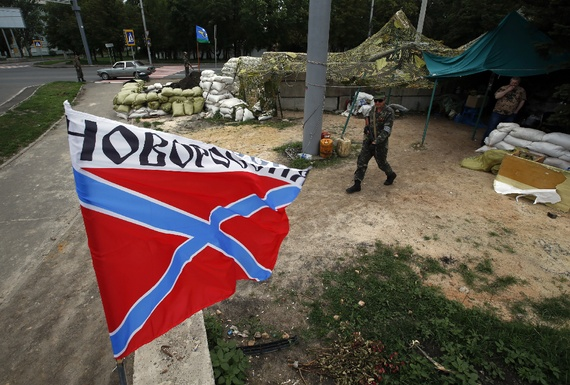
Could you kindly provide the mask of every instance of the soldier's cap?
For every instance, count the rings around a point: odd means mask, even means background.
[[[374,95],[374,99],[375,103],[377,101],[381,102],[384,101],[385,97],[385,94],[381,93],[382,94],[376,94]]]

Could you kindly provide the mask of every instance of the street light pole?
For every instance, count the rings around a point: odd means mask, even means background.
[[[143,0],[140,0],[140,5],[142,18],[144,31],[145,39],[144,37],[144,42],[147,48],[149,63],[151,65],[153,64],[148,40],[149,34],[147,30],[144,12],[143,4]]]

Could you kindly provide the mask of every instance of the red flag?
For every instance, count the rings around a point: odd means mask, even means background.
[[[166,133],[152,131],[75,111],[65,102],[72,165],[94,267],[98,282],[115,358],[122,358],[182,322],[196,312],[232,295],[238,279],[264,280],[268,278],[275,264],[280,246],[289,229],[285,208],[297,197],[309,170],[299,170]]]

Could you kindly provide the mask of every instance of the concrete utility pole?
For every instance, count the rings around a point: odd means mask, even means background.
[[[369,22],[369,26],[368,37],[370,37],[371,36],[372,28],[373,13],[374,9],[374,0],[371,0],[371,6]]]
[[[417,31],[415,41],[417,44],[420,40],[420,38],[423,31],[423,28],[426,11],[427,5],[427,0],[422,0],[422,1],[419,18],[418,23]]]
[[[79,28],[87,59],[89,65],[92,65],[92,61],[84,29],[80,12],[80,8],[77,3],[77,0],[71,0],[72,5],[72,9],[75,13]]]
[[[142,18],[144,31],[144,42],[147,48],[149,63],[151,65],[153,64],[152,61],[151,53],[149,43],[149,33],[147,30],[143,5],[143,0],[140,0],[140,5]]]
[[[326,87],[326,77],[329,31],[330,22],[331,0],[310,0],[309,11],[307,62],[307,69],[305,87],[303,137],[303,142],[302,149],[303,153],[314,155],[318,155],[322,128],[322,120]]]

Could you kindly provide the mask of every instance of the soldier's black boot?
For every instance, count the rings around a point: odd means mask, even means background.
[[[350,187],[346,189],[346,192],[349,194],[361,191],[361,181],[357,180],[355,180],[353,186]]]
[[[389,174],[388,175],[386,181],[385,180],[384,185],[392,185],[397,175],[397,174],[393,172]]]

